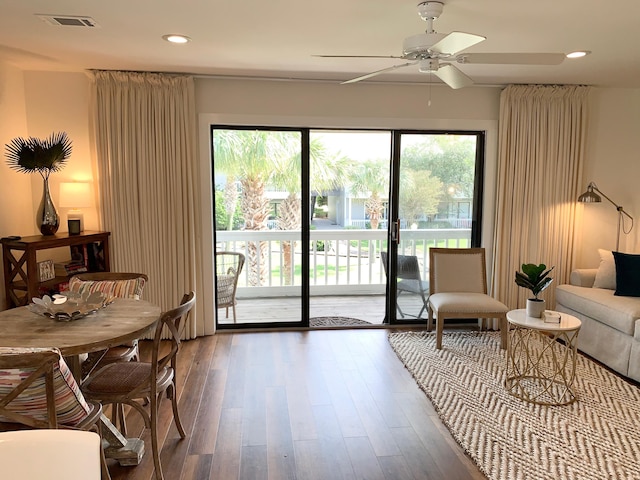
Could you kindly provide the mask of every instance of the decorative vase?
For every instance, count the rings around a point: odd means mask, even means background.
[[[56,210],[50,195],[48,177],[44,179],[43,196],[37,212],[37,221],[42,235],[52,235],[56,233],[59,227],[59,216]]]
[[[542,299],[531,298],[527,299],[526,310],[526,314],[528,317],[541,318],[542,314],[545,310],[546,306],[546,302]]]

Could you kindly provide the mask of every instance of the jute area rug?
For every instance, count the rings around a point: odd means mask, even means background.
[[[506,367],[505,352],[500,350],[498,332],[444,332],[442,351],[435,350],[435,333],[419,332],[389,333],[391,346],[432,402],[440,417],[457,441],[488,478],[499,480],[540,479],[595,480],[640,479],[640,390],[583,356],[578,354],[574,387],[579,400],[568,406],[548,407],[526,403],[508,394],[503,386]]]
[[[310,327],[345,327],[356,326],[371,325],[371,323],[363,320],[347,317],[331,316],[326,317],[318,317],[310,318]]]

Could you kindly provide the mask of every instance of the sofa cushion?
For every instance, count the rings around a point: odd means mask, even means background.
[[[579,312],[628,335],[634,336],[635,321],[640,318],[640,301],[634,297],[615,296],[613,290],[596,288],[589,288],[570,285],[561,285],[556,288],[556,301],[572,310]]]
[[[625,296],[640,297],[640,255],[625,254],[618,252],[613,252],[616,268],[616,286],[615,295],[620,296]]]
[[[616,288],[616,268],[612,251],[601,249],[597,249],[600,256],[600,264],[597,270],[595,280],[593,286],[595,288],[601,288],[615,290]]]

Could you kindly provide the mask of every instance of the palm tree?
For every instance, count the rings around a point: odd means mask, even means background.
[[[267,221],[271,211],[268,199],[265,195],[265,187],[270,183],[279,163],[285,158],[291,158],[294,145],[299,145],[299,134],[295,132],[286,132],[251,130],[214,130],[214,162],[218,170],[225,173],[228,179],[238,179],[241,187],[240,207],[244,217],[244,230],[255,231],[268,230]],[[252,241],[247,243],[247,265],[249,286],[260,286],[267,277],[267,241]]]
[[[365,202],[365,213],[369,216],[371,229],[377,230],[384,211],[384,200],[388,194],[389,182],[388,167],[386,161],[381,159],[376,160],[368,160],[355,166],[350,179],[352,183],[351,188],[352,192],[368,196]]]
[[[313,137],[310,142],[310,189],[315,192],[322,193],[342,186],[342,182],[348,175],[350,168],[350,163],[347,158],[339,154],[332,155],[325,147],[321,140]],[[299,230],[301,226],[301,201],[299,196],[300,188],[301,165],[300,154],[296,155],[282,162],[273,180],[274,184],[279,188],[284,188],[289,193],[278,208],[278,230]],[[286,286],[293,284],[294,271],[293,266],[293,253],[295,249],[295,242],[289,241],[282,241],[282,247],[284,259],[283,264],[283,274]]]

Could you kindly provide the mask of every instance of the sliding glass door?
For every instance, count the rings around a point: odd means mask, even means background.
[[[450,132],[306,129],[216,126],[211,129],[214,186],[217,328],[369,326],[373,324],[425,322],[429,272],[428,249],[433,246],[460,247],[479,246],[484,138],[482,132]]]

